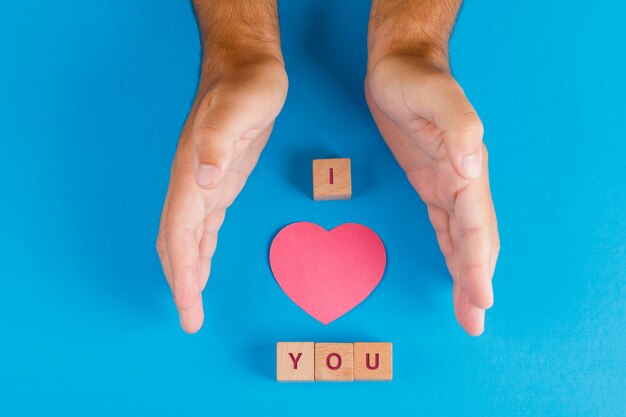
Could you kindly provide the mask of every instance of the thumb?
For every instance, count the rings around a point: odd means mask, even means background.
[[[481,120],[465,95],[462,89],[449,74],[445,85],[432,94],[432,117],[435,124],[443,133],[443,142],[454,169],[459,175],[467,179],[474,179],[480,177],[482,173],[483,147],[483,138],[484,130]]]
[[[467,179],[479,178],[482,172],[483,146],[483,125],[476,112],[466,97],[462,89],[453,77],[448,73],[439,73],[426,75],[418,73],[407,94],[404,99],[411,111],[424,117],[433,123],[442,133],[443,144],[453,167],[457,174]]]
[[[234,156],[236,142],[240,139],[242,135],[252,128],[253,121],[249,119],[249,114],[234,103],[221,104],[214,101],[206,107],[201,104],[198,109],[197,115],[193,125],[192,136],[194,145],[195,163],[195,180],[198,187],[209,190],[217,187],[221,182],[231,163]]]
[[[482,173],[483,149],[483,127],[481,122],[476,113],[461,113],[451,126],[443,129],[443,142],[452,164],[456,172],[461,176],[467,179],[475,179],[480,177]]]

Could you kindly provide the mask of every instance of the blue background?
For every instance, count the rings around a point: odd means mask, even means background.
[[[451,283],[424,208],[378,134],[363,99],[368,5],[365,1],[282,1],[280,5],[283,48],[290,81],[289,96],[271,139],[244,191],[229,211],[223,227],[205,297],[206,320],[200,334],[183,334],[154,248],[160,212],[177,137],[195,92],[200,46],[191,7],[187,1],[109,0],[91,1],[1,1],[0,14],[0,415],[110,415],[321,416],[325,415],[540,416],[626,416],[626,125],[624,121],[626,98],[626,8],[620,1],[468,1],[461,14],[450,47],[454,72],[484,121],[490,154],[492,187],[500,224],[502,250],[494,282],[497,303],[488,313],[485,334],[477,339],[466,335],[455,322],[451,301]],[[361,222],[377,231],[387,246],[389,260],[385,277],[373,294],[355,310],[326,327],[307,316],[283,294],[271,275],[267,260],[269,241],[284,224],[305,220],[330,228],[345,222]],[[273,381],[276,340],[352,341],[393,341],[395,380],[389,383],[315,384],[280,384]],[[317,157],[352,157],[354,197],[351,201],[314,203],[311,198],[310,160]]]

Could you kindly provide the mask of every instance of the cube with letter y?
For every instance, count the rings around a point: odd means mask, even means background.
[[[276,363],[276,375],[277,381],[314,381],[314,342],[278,342],[276,352],[277,352]]]

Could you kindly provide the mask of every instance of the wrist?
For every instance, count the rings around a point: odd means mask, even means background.
[[[389,56],[409,56],[424,60],[443,70],[449,71],[448,45],[451,32],[462,0],[373,0],[368,29],[368,69],[372,68],[382,59]]]
[[[408,42],[400,40],[388,40],[384,39],[372,44],[372,46],[368,51],[368,56],[367,71],[369,72],[380,62],[386,58],[391,57],[410,57],[426,63],[439,70],[449,72],[450,70],[448,51],[447,47],[432,44],[426,41],[412,41]]]
[[[280,52],[267,52],[256,49],[249,54],[241,57],[230,57],[231,60],[220,59],[210,62],[204,61],[196,94],[194,106],[198,105],[209,93],[214,98],[219,96],[231,98],[236,97],[242,98],[246,101],[261,92],[271,92],[272,103],[283,102],[288,90],[288,78]]]
[[[202,41],[202,67],[219,67],[227,70],[254,65],[260,62],[272,60],[277,62],[284,66],[284,61],[281,49],[279,34],[261,30],[255,31],[245,25],[241,24],[230,27],[226,30],[220,31],[212,31],[204,35]]]
[[[207,86],[219,79],[226,79],[240,75],[244,75],[261,69],[272,68],[279,72],[285,72],[283,56],[279,44],[275,47],[265,44],[259,44],[255,46],[251,45],[241,46],[233,46],[229,49],[214,48],[208,51],[203,52],[202,63],[200,78],[200,86]]]
[[[201,79],[217,78],[247,68],[253,67],[265,62],[276,63],[284,67],[284,63],[280,45],[280,40],[277,5],[276,0],[256,0],[252,2],[243,2],[228,0],[193,0],[194,7],[201,35],[202,51],[202,68]]]

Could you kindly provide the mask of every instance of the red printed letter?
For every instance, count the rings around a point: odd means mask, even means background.
[[[299,352],[295,358],[293,354],[294,353],[289,353],[289,355],[293,363],[294,367],[294,369],[298,369],[297,366],[299,360],[302,354],[301,351],[300,354]]]
[[[374,366],[370,365],[370,354],[368,353],[366,353],[366,365],[367,369],[371,370],[375,370],[378,369],[379,365],[379,353],[375,353],[375,364]]]
[[[342,359],[340,355],[336,353],[332,353],[327,356],[326,363],[327,367],[332,370],[336,370],[340,368],[342,364]],[[336,357],[337,359],[337,364],[334,366],[331,365],[331,357]]]

